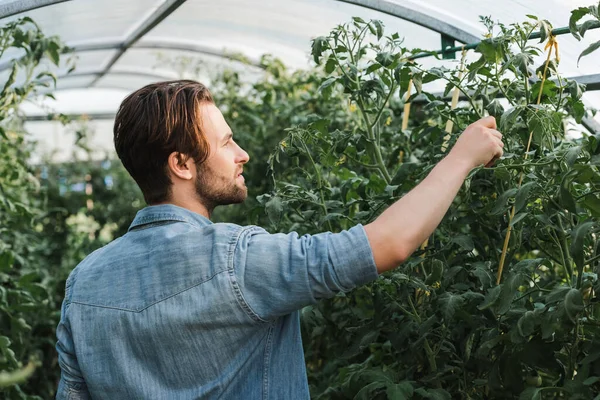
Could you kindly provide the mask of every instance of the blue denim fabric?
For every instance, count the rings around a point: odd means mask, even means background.
[[[336,234],[328,233],[300,236],[296,234],[271,234],[256,226],[241,227],[233,224],[215,223],[200,215],[172,205],[149,206],[138,213],[127,234],[88,256],[69,275],[57,332],[57,348],[62,375],[56,399],[247,399],[308,399],[309,395],[300,333],[299,310],[321,298],[326,298],[376,279],[378,275],[364,228],[360,225]]]

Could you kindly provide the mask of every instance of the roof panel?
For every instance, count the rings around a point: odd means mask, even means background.
[[[66,43],[71,45],[81,41],[112,40],[123,40],[129,32],[139,25],[142,19],[163,3],[163,0],[104,0],[100,2],[92,0],[73,0],[40,8],[6,18],[0,20],[0,24],[26,16],[31,17],[42,29],[46,35],[59,35]]]
[[[260,2],[241,0],[222,0],[217,3],[195,2],[186,2],[169,17],[145,36],[141,41],[176,41],[193,44],[199,44],[217,51],[225,50],[235,52],[240,52],[255,60],[265,53],[273,54],[292,67],[306,67],[309,62],[310,40],[317,36],[326,34],[337,25],[348,21],[357,14],[366,19],[380,19],[385,23],[387,33],[397,32],[406,38],[406,45],[425,48],[438,48],[440,44],[440,35],[418,25],[375,11],[354,5],[332,0],[265,0]]]
[[[129,70],[134,71],[141,67],[148,68],[159,75],[170,76],[174,79],[195,79],[209,84],[219,72],[228,69],[239,73],[244,81],[251,82],[262,76],[263,72],[260,68],[245,64],[215,55],[196,52],[167,49],[149,49],[133,47],[126,52],[114,66],[115,70]]]

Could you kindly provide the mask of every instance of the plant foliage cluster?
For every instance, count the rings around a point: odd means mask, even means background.
[[[222,72],[211,89],[238,141],[252,157],[244,169],[251,196],[245,205],[217,210],[216,220],[269,226],[270,230],[309,233],[341,230],[372,221],[386,207],[417,185],[444,156],[464,127],[485,115],[495,115],[506,145],[504,157],[493,166],[472,171],[439,228],[412,258],[374,283],[302,310],[303,332],[311,393],[315,399],[423,399],[554,398],[593,399],[600,391],[600,304],[598,300],[598,218],[600,214],[600,136],[581,132],[577,139],[568,136],[589,113],[580,100],[585,87],[560,76],[558,46],[549,23],[530,15],[528,22],[506,26],[482,17],[489,34],[476,50],[478,60],[455,68],[427,68],[410,59],[422,50],[405,48],[398,34],[387,35],[380,21],[354,20],[313,41],[312,52],[317,69],[290,73],[279,60],[263,57],[264,78],[247,85],[235,72]],[[27,161],[33,145],[27,141],[17,112],[19,104],[52,82],[52,75],[38,70],[43,56],[58,64],[66,50],[57,38],[46,38],[31,20],[23,19],[1,28],[0,53],[17,48],[24,53],[0,96],[0,396],[18,399],[51,398],[59,374],[54,345],[65,279],[70,270],[91,251],[125,232],[135,212],[144,205],[138,189],[117,162],[30,166]],[[572,34],[581,39],[599,21],[597,6],[574,10],[571,20]],[[462,99],[456,108],[447,98],[455,89]],[[444,93],[430,93],[427,87],[443,81]],[[535,31],[542,32],[539,45],[527,39]],[[582,57],[600,47],[595,43],[582,53]],[[512,231],[504,251],[508,228]]]

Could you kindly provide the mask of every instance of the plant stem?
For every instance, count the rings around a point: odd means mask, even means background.
[[[569,249],[566,238],[564,226],[562,220],[558,214],[557,218],[560,229],[560,233],[561,245],[565,254],[565,258],[566,266],[570,272],[572,277],[573,271],[573,266],[571,260]],[[579,273],[577,288],[581,288],[581,283],[580,281],[582,277],[582,273]],[[568,281],[571,282],[571,280]]]
[[[326,206],[323,192],[322,187],[322,180],[320,172],[316,164],[313,159],[311,154],[303,139],[301,142],[307,154],[315,172],[317,176],[317,182],[320,194],[321,204],[324,214],[325,219],[328,215],[328,211]],[[327,222],[330,231],[333,232],[333,230],[330,219]]]
[[[437,372],[437,365],[434,353],[427,339],[428,338],[424,338],[424,347],[430,367],[432,372]],[[412,300],[411,296],[409,294],[408,299],[411,307],[413,311],[415,317],[420,325],[422,321],[416,309]],[[436,383],[439,385],[439,382]]]
[[[570,265],[567,261],[563,248],[563,246],[560,241],[558,237],[552,230],[553,229],[549,229],[549,233],[551,237],[551,238],[557,247],[560,253],[562,261],[562,263],[569,286],[572,286],[572,270]]]
[[[364,104],[362,98],[358,97],[357,102],[363,118],[366,125],[368,137],[374,143],[374,147],[375,159],[382,175],[387,184],[391,183],[392,178],[386,168],[382,157],[380,148],[376,143],[376,139],[373,132],[372,127],[365,109]]]

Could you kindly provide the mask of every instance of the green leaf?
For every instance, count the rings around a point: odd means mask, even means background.
[[[580,25],[578,30],[582,38],[589,29],[594,29],[598,27],[600,23],[600,21],[594,20],[587,20],[581,26]]]
[[[576,323],[576,318],[578,313],[584,310],[583,294],[577,289],[573,288],[567,292],[565,297],[564,304],[565,311],[570,320],[574,323]]]
[[[59,66],[60,59],[59,52],[59,48],[57,43],[55,42],[50,42],[47,49],[47,52],[52,62],[57,66]]]
[[[478,306],[479,311],[480,310],[484,310],[489,308],[495,305],[497,302],[499,298],[502,288],[502,284],[489,289],[484,300],[482,304]]]
[[[542,396],[541,398],[542,393],[541,388],[531,387],[527,387],[519,396],[519,400],[542,400]]]
[[[386,393],[388,400],[405,400],[410,399],[413,395],[414,391],[413,387],[411,383],[407,381],[404,381],[397,384],[388,384]]]
[[[593,385],[594,384],[599,381],[600,381],[600,377],[596,376],[594,376],[586,379],[583,383],[584,385],[589,386]]]
[[[447,322],[451,321],[457,309],[459,309],[464,303],[464,298],[460,295],[456,295],[446,291],[443,295],[438,298],[440,309],[444,318]]]
[[[442,389],[431,389],[419,388],[414,391],[421,396],[426,399],[435,400],[451,400],[452,396],[446,390]]]
[[[589,13],[589,9],[586,7],[581,7],[571,11],[571,15],[569,21],[569,28],[571,33],[577,40],[581,40],[581,36],[579,34],[577,27],[577,22],[582,18]]]
[[[574,146],[570,148],[569,148],[565,154],[565,161],[568,166],[571,167],[574,165],[582,150],[582,146]]]
[[[571,235],[572,240],[571,241],[570,252],[577,267],[581,270],[584,265],[584,241],[590,230],[594,226],[594,222],[588,221],[578,225],[572,230]]]
[[[335,58],[331,57],[327,60],[325,67],[325,71],[327,74],[331,74],[334,71],[337,64]]]
[[[444,269],[444,263],[441,261],[436,259],[432,261],[431,266],[431,271],[429,275],[427,277],[425,281],[425,284],[430,285],[432,285],[437,282],[441,281]]]
[[[8,79],[4,85],[4,86],[0,94],[4,94],[11,85],[15,82],[17,71],[17,63],[14,63]]]
[[[326,37],[321,36],[314,39],[312,43],[312,54],[315,62],[318,66],[320,63],[320,59],[323,52],[329,48],[328,41]]]
[[[355,395],[354,400],[370,400],[374,398],[374,393],[386,386],[384,382],[376,381],[377,382],[372,382],[363,387],[359,392]]]
[[[474,249],[474,245],[473,241],[471,237],[467,235],[459,235],[450,240],[454,243],[458,244],[463,250],[467,251],[471,251]]]
[[[266,211],[270,221],[275,224],[278,224],[281,218],[283,211],[283,204],[281,198],[277,196],[274,196],[266,203],[265,208],[266,206]]]
[[[513,196],[517,193],[517,188],[511,188],[506,191],[499,196],[498,197],[496,202],[489,214],[494,215],[500,215],[506,213],[508,208],[506,204],[509,198]]]
[[[548,37],[549,36],[552,29],[550,23],[546,20],[541,20],[539,21],[540,33],[540,40],[539,44],[545,42]]]
[[[578,66],[580,59],[585,56],[590,54],[599,48],[600,48],[600,41],[597,41],[589,46],[580,54],[578,58],[577,65]]]
[[[581,203],[579,204],[588,209],[593,217],[600,218],[600,198],[594,195],[588,195],[583,198]]]
[[[497,312],[500,314],[505,314],[511,307],[514,296],[521,293],[517,290],[524,280],[523,274],[519,273],[515,273],[508,278],[502,285],[502,289],[500,295],[499,301],[497,305]]]
[[[394,56],[389,52],[382,52],[378,53],[375,59],[375,60],[383,66],[386,67],[390,66],[394,61]]]
[[[514,226],[528,216],[529,214],[528,212],[524,212],[516,215],[512,220],[510,224],[510,226]]]
[[[0,336],[0,350],[4,351],[4,350],[8,349],[11,343],[10,339],[8,337],[4,336]]]
[[[571,183],[575,176],[575,171],[571,169],[563,178],[559,190],[559,201],[562,206],[566,209],[572,213],[576,214],[576,204],[574,199],[570,191]]]
[[[383,24],[381,21],[377,20],[372,20],[370,23],[374,25],[376,30],[376,34],[378,41],[383,35],[384,29]]]
[[[525,184],[521,186],[516,195],[515,200],[515,211],[516,213],[520,212],[523,208],[528,203],[529,195],[531,191],[537,184],[537,182],[533,181]]]
[[[534,333],[535,327],[537,323],[537,315],[532,311],[527,311],[520,317],[517,323],[517,327],[520,335],[523,337],[528,337]]]

